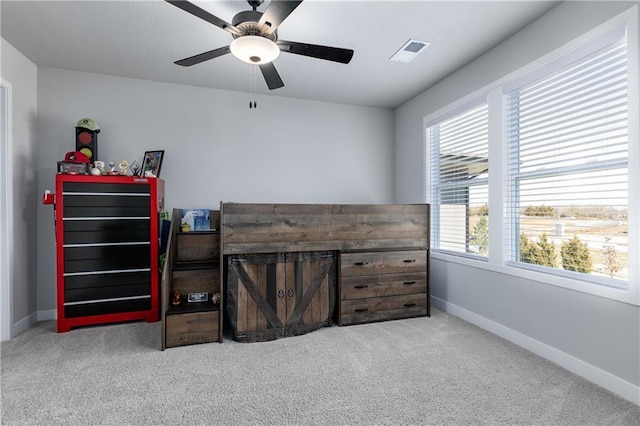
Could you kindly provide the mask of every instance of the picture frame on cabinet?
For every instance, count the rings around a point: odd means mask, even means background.
[[[141,176],[156,177],[160,176],[161,167],[165,150],[157,150],[155,151],[146,151],[144,155],[142,168],[141,171]]]

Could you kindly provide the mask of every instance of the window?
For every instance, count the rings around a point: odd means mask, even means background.
[[[598,28],[514,73],[425,118],[425,136],[428,165],[427,198],[432,210],[431,248],[433,257],[611,298],[640,305],[640,263],[632,261],[640,257],[640,125],[637,118],[640,114],[638,11],[633,8]]]
[[[431,179],[432,195],[433,227],[433,247],[438,249],[484,256],[488,254],[488,105],[485,100],[478,105],[466,105],[462,111],[450,117],[445,117],[430,125],[427,130],[431,153]]]
[[[615,280],[626,282],[628,278],[628,143],[627,46],[624,26],[591,43],[589,53],[541,77],[508,90],[506,94],[507,162],[507,214],[509,231],[508,258],[519,266],[536,265],[552,269],[610,278],[608,285],[616,285]]]

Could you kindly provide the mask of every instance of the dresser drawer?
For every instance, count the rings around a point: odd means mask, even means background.
[[[426,272],[427,264],[427,250],[410,250],[408,251],[370,252],[354,253],[341,253],[341,277],[380,274],[392,274],[410,272]]]
[[[143,242],[147,243],[152,240],[151,235],[151,227],[149,219],[138,219],[106,218],[103,220],[74,220],[64,222],[64,234],[63,232],[64,245],[77,244],[121,243]]]
[[[64,273],[75,273],[105,271],[121,271],[145,269],[150,268],[151,261],[150,256],[151,256],[150,243],[141,243],[110,245],[83,245],[64,247]]]
[[[148,311],[152,309],[152,305],[150,296],[140,296],[122,297],[115,300],[105,299],[95,299],[87,300],[86,294],[75,297],[79,299],[86,299],[76,302],[64,302],[64,318],[75,318],[117,314],[125,315],[134,312]]]
[[[427,315],[428,311],[427,306],[427,293],[415,294],[396,296],[370,298],[364,299],[344,300],[340,302],[341,311],[339,321],[340,325],[345,325],[369,322],[404,318]]]
[[[215,311],[175,315],[168,315],[166,318],[166,347],[171,347],[194,344],[213,342],[219,341],[219,322],[218,317],[219,311]]]
[[[348,276],[341,279],[340,290],[340,294],[341,300],[359,299],[366,298],[392,296],[420,293],[427,293],[427,272],[411,272],[409,273],[354,276]]]

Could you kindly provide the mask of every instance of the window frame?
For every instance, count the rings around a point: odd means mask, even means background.
[[[521,194],[526,194],[526,190],[521,191],[520,186],[533,180],[556,177],[560,179],[591,173],[624,169],[628,175],[629,154],[627,149],[627,157],[623,159],[609,159],[575,165],[559,165],[553,164],[549,167],[539,168],[532,170],[513,170],[508,157],[505,161],[509,172],[505,174],[505,185],[512,189],[507,191],[509,199],[505,204],[505,226],[508,234],[504,244],[509,246],[507,264],[515,267],[536,270],[551,274],[581,279],[600,285],[604,285],[624,289],[628,288],[628,280],[613,279],[594,274],[583,274],[555,268],[543,269],[530,263],[522,262],[516,257],[519,252],[519,237],[522,219],[519,211]],[[553,76],[557,71],[562,71],[573,63],[582,59],[615,43],[625,35],[625,24],[621,24],[600,35],[582,46],[503,86],[503,94],[505,105],[509,103],[509,99],[514,91],[527,90],[532,83],[536,85],[540,78],[545,79],[549,76]],[[511,151],[513,142],[507,136],[503,142],[507,151]],[[509,116],[504,116],[505,126],[512,124]],[[517,149],[518,160],[522,152],[531,152],[528,148],[523,150]],[[630,118],[627,113],[627,130],[628,132]],[[511,205],[515,203],[519,207],[515,210]],[[627,137],[627,146],[632,142]],[[511,160],[512,164],[514,158],[512,153]],[[627,200],[631,197],[628,191]],[[542,146],[537,144],[537,148]]]
[[[489,109],[488,100],[486,96],[480,96],[463,103],[441,115],[436,116],[426,122],[425,131],[426,143],[431,154],[430,137],[428,133],[431,127],[437,126],[446,121],[469,112],[487,103],[487,109]],[[440,221],[438,216],[440,211],[439,205],[432,203],[431,216],[432,229],[431,236],[432,241],[438,241],[440,233]],[[443,253],[448,253],[452,255],[472,258],[483,261],[488,261],[488,256],[438,247],[437,250]],[[478,179],[466,185],[469,189],[484,185],[488,186],[491,173],[487,177]],[[453,183],[448,183],[437,185],[441,189],[453,189],[466,186],[458,182]],[[430,197],[434,192],[433,183],[430,177],[435,173],[429,173],[427,179],[427,183]],[[431,155],[428,155],[426,161],[429,167],[432,163]],[[489,135],[488,140],[491,140]]]
[[[640,306],[640,262],[629,262],[627,286],[623,288],[608,286],[604,283],[573,276],[578,274],[555,274],[553,270],[545,271],[535,267],[522,267],[519,261],[517,266],[508,260],[506,246],[510,237],[509,225],[503,215],[507,200],[506,161],[507,152],[505,120],[506,112],[505,87],[512,87],[520,80],[553,62],[557,63],[576,54],[599,38],[623,24],[627,26],[628,60],[628,127],[629,146],[628,161],[628,240],[629,259],[640,258],[640,122],[632,118],[640,116],[639,25],[638,6],[633,6],[622,13],[549,53],[521,68],[445,107],[423,118],[423,129],[425,201],[430,203],[432,192],[429,167],[431,151],[427,132],[428,126],[480,98],[487,99],[489,104],[489,204],[489,257],[480,259],[434,249],[430,250],[432,258],[483,269],[539,283],[552,285]]]

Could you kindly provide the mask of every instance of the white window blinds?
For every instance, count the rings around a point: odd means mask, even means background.
[[[453,252],[474,254],[484,256],[488,254],[488,106],[485,100],[479,105],[469,106],[457,115],[432,124],[427,128],[431,154],[430,161],[431,200],[433,213],[432,240],[433,248]]]
[[[509,241],[508,249],[511,260],[525,264],[624,280],[628,278],[627,258],[628,238],[628,144],[627,47],[625,30],[622,26],[594,43],[590,52],[542,77],[507,91],[507,197],[506,212]]]

